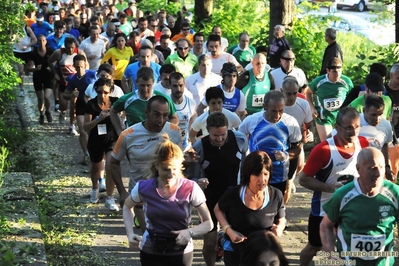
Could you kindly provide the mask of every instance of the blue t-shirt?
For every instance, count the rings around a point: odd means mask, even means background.
[[[141,66],[140,62],[135,62],[135,63],[128,65],[124,73],[125,78],[128,79],[132,78],[133,84],[132,91],[138,90],[137,89],[137,83],[136,85],[137,74],[138,70]],[[160,80],[160,70],[161,66],[158,64],[154,62],[150,62],[150,68],[153,70],[154,74],[154,84],[158,83]]]
[[[40,26],[36,23],[32,24],[31,28],[33,31],[36,37],[38,37],[40,35],[44,35],[46,38],[52,31],[53,33],[53,30],[49,23],[45,21],[43,21],[41,26]],[[35,44],[35,47],[39,46],[37,45],[39,44]]]
[[[77,88],[79,92],[78,100],[80,101],[84,101],[84,97],[86,88],[97,80],[96,73],[95,71],[90,70],[86,70],[85,75],[79,79],[77,75],[78,74],[75,74],[67,79],[68,83],[66,90],[70,91],[74,91],[76,87]]]
[[[73,36],[67,33],[64,33],[60,38],[56,39],[54,35],[55,34],[50,35],[46,38],[47,40],[47,46],[53,49],[54,50],[55,50],[66,47],[65,46],[65,40],[67,37],[71,37]]]

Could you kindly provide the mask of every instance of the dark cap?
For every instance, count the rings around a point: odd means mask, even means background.
[[[233,63],[227,62],[229,63],[224,63],[222,68],[221,70],[221,74],[223,78],[226,75],[236,73],[238,76],[238,72],[236,67]]]
[[[382,76],[379,74],[374,72],[367,75],[365,80],[365,84],[368,89],[375,93],[377,92],[384,91],[385,89],[383,82]]]

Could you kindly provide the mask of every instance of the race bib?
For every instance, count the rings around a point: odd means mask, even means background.
[[[334,111],[338,110],[341,106],[343,102],[342,101],[340,98],[327,98],[329,99],[324,99],[324,108],[329,111]]]
[[[107,134],[107,131],[106,124],[98,124],[97,127],[98,131],[98,135],[103,135]]]
[[[362,254],[367,254],[367,256],[363,256],[359,258],[366,260],[373,260],[378,258],[380,256],[372,256],[373,251],[384,251],[385,247],[385,245],[386,235],[382,234],[383,235],[367,235],[351,234],[351,252],[362,252]]]
[[[254,94],[252,97],[252,106],[255,107],[262,107],[263,105],[263,103],[264,95]]]

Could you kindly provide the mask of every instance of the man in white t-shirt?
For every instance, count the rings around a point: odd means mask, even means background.
[[[100,30],[97,26],[94,26],[90,27],[90,37],[82,41],[79,48],[86,53],[87,59],[89,63],[89,69],[92,70],[97,71],[101,63],[102,58],[105,53],[105,42],[101,39],[99,37],[101,31]]]
[[[241,121],[237,114],[233,113],[222,107],[223,105],[224,95],[223,91],[218,87],[210,87],[206,92],[205,96],[207,103],[209,107],[209,111],[205,112],[194,120],[191,127],[189,135],[192,143],[196,143],[194,142],[197,141],[197,136],[198,132],[202,131],[201,137],[209,135],[206,125],[206,121],[210,113],[216,112],[218,111],[223,113],[227,117],[228,121],[228,129],[236,129],[240,125]]]
[[[221,41],[222,51],[224,51],[225,52],[229,46],[228,40],[226,38],[222,37],[222,31],[220,27],[221,26],[214,26],[212,29],[212,30],[211,34],[218,35],[221,37]],[[205,51],[207,51],[207,42],[205,42],[203,46]]]
[[[221,37],[218,35],[211,34],[208,38],[207,43],[208,54],[212,57],[211,58],[213,64],[212,68],[212,72],[218,75],[220,75],[220,73],[224,63],[230,62],[236,65],[238,71],[240,74],[243,70],[243,67],[239,64],[236,58],[232,55],[228,53],[222,51],[221,41]]]
[[[281,67],[275,69],[270,72],[274,79],[275,89],[281,91],[284,78],[288,76],[292,76],[296,78],[300,87],[299,92],[303,93],[308,86],[308,82],[305,74],[301,69],[294,66],[295,60],[295,55],[291,50],[287,50],[282,53],[280,60]]]
[[[191,147],[191,143],[189,140],[189,130],[193,122],[197,115],[195,108],[195,102],[192,98],[185,95],[185,83],[183,75],[179,71],[171,74],[169,79],[170,85],[171,94],[170,96],[174,104],[176,109],[176,113],[179,119],[179,127],[181,132],[182,142],[182,146],[183,150],[187,150]]]
[[[282,91],[285,97],[284,113],[288,114],[292,116],[297,120],[302,132],[303,137],[302,138],[303,142],[312,142],[313,140],[312,126],[313,118],[311,110],[309,104],[306,100],[297,97],[299,89],[299,84],[295,77],[288,76],[284,79],[282,87]],[[297,173],[301,172],[305,164],[304,151],[302,146],[301,151],[298,157],[291,160],[290,161],[288,176],[288,180],[289,180],[287,192],[285,195],[285,204],[288,200],[292,191],[295,191],[295,186],[293,182],[295,177]]]
[[[203,99],[204,99],[206,90],[211,87],[219,85],[221,83],[222,77],[211,72],[212,64],[211,58],[208,54],[204,54],[198,57],[198,65],[199,71],[187,77],[185,81],[187,89],[192,93],[197,108]]]

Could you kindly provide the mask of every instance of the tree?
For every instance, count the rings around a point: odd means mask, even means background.
[[[203,23],[211,20],[213,8],[213,0],[195,0],[195,6],[194,10],[195,18],[195,23],[201,30],[203,27]]]
[[[275,26],[280,24],[286,27],[291,28],[293,23],[293,19],[295,15],[295,4],[294,0],[270,0],[270,18],[269,39],[269,43],[272,41],[273,37],[273,31]]]

